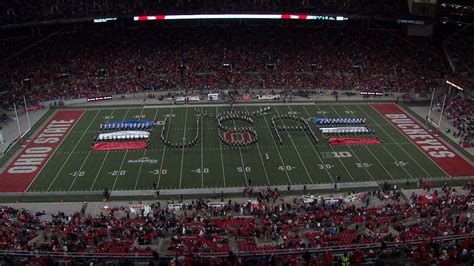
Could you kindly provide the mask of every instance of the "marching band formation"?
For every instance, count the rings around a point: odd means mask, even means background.
[[[108,122],[100,124],[100,130],[95,137],[91,146],[91,150],[95,143],[100,142],[119,142],[142,141],[146,141],[146,147],[148,147],[151,134],[151,132],[146,130],[151,130],[157,124],[152,121],[121,121],[119,122]],[[107,132],[110,130],[118,130],[120,131]]]
[[[218,128],[225,134],[219,133],[219,137],[222,144],[233,147],[243,147],[252,145],[256,143],[258,139],[257,133],[253,127],[245,127],[235,128],[237,127],[230,128],[225,126],[224,123],[228,121],[236,120],[248,123],[252,125],[254,121],[252,117],[257,113],[261,112],[263,109],[258,110],[260,111],[250,113],[248,112],[232,111],[228,111],[221,114],[217,114],[216,117]],[[226,137],[227,134],[235,134],[238,133],[243,134],[247,133],[250,135],[248,139],[244,139],[237,141],[235,141]],[[268,106],[268,112],[270,109]],[[263,108],[266,109],[267,107]]]
[[[366,127],[334,127],[330,128],[319,128],[322,134],[345,134],[350,133],[348,134],[363,133],[373,133],[373,130],[369,129]]]
[[[361,124],[365,124],[367,119],[363,118],[314,118],[312,119],[313,123],[314,123],[318,125],[328,125],[339,124],[346,125]]]
[[[116,131],[118,132],[103,133],[99,133],[96,138],[95,140],[98,141],[128,141],[145,140],[149,140],[150,136],[150,132],[146,131]]]
[[[167,134],[166,133],[170,125],[168,116],[165,120],[161,133],[160,137],[163,143],[168,147],[174,149],[183,149],[190,148],[197,144],[199,140],[201,134],[200,129],[201,131],[202,117],[204,117],[200,114],[201,113],[197,114],[196,123],[196,131],[195,129],[196,134],[192,140],[187,142],[183,139],[183,142],[172,142],[166,139],[167,138]]]
[[[369,133],[370,134],[374,132],[373,130],[363,126],[367,120],[366,118],[312,118],[313,123],[320,126],[319,129],[322,134],[365,134]],[[324,126],[332,125],[334,127],[324,127]]]
[[[118,130],[139,129],[150,129],[157,125],[156,124],[156,123],[152,121],[124,121],[120,122],[109,122],[100,124],[100,129],[103,130],[114,130],[118,129]]]
[[[224,135],[219,133],[219,137],[222,144],[232,147],[243,147],[250,146],[256,143],[258,140],[257,134],[255,130],[251,127],[248,127],[244,128],[237,128],[226,131]],[[237,141],[230,139],[225,136],[228,134],[234,134],[237,133],[244,134],[248,133],[250,137],[248,139],[244,139]]]
[[[194,137],[191,141],[173,142],[167,140],[167,132],[170,126],[170,119],[167,117],[164,122],[160,137],[162,141],[167,147],[175,149],[184,149],[192,147],[197,144],[201,135],[201,128],[203,117],[210,117],[216,119],[219,132],[219,138],[222,144],[232,147],[245,147],[255,144],[258,140],[257,132],[252,126],[244,127],[232,127],[226,126],[226,122],[235,120],[253,125],[255,116],[268,114],[272,111],[270,106],[267,106],[252,112],[236,110],[230,110],[213,115],[202,108],[195,108],[194,111],[196,115],[196,133]],[[318,143],[318,139],[308,121],[312,121],[314,124],[319,125],[319,129],[322,134],[362,134],[373,133],[374,131],[364,126],[367,120],[366,118],[315,118],[307,119],[293,115],[285,114],[271,117],[271,124],[276,142],[283,145],[283,140],[281,135],[281,131],[304,131],[314,143]],[[95,142],[102,141],[148,141],[150,137],[150,132],[144,130],[150,130],[158,124],[153,121],[122,121],[118,122],[108,122],[99,124],[101,131],[116,130],[121,131],[109,132],[99,132],[94,139]],[[277,125],[277,120],[289,120],[299,123],[295,126]],[[240,134],[242,137],[238,140],[233,139],[233,134]],[[338,125],[338,127],[323,127],[328,125]]]
[[[226,112],[216,114],[216,118],[218,118],[220,116],[232,115],[236,115],[250,117],[254,117],[258,115],[265,115],[271,112],[271,107],[269,106],[265,106],[267,107],[260,108],[259,110],[251,112],[246,111],[234,110],[235,109],[224,111]]]
[[[278,144],[282,144],[283,142],[280,132],[281,131],[304,131],[310,138],[314,143],[318,143],[318,140],[314,132],[309,124],[304,118],[293,115],[288,115],[284,114],[286,115],[274,116],[271,119],[271,120],[273,131]],[[299,122],[300,126],[277,126],[275,122],[279,120],[291,120],[297,122]]]

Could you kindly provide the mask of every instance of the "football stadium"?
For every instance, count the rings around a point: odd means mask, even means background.
[[[474,227],[471,215],[474,210],[474,4],[466,0],[358,0],[249,1],[97,0],[21,0],[0,2],[0,265],[473,265]]]

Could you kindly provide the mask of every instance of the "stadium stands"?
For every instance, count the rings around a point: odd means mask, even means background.
[[[322,261],[337,261],[342,252],[350,250],[351,261],[357,265],[365,261],[380,261],[388,259],[397,259],[418,264],[464,263],[472,259],[471,251],[474,246],[472,217],[473,197],[457,193],[451,188],[445,187],[443,192],[434,191],[435,196],[423,199],[414,193],[406,203],[399,198],[387,199],[381,191],[365,194],[360,203],[347,203],[337,202],[330,204],[322,202],[308,204],[284,202],[277,198],[258,198],[258,204],[229,203],[220,208],[208,208],[203,200],[194,201],[182,211],[172,211],[153,204],[151,214],[130,214],[126,208],[116,209],[96,217],[82,216],[79,212],[69,216],[59,213],[48,220],[44,213],[32,214],[24,210],[5,207],[0,208],[0,250],[11,252],[38,252],[55,256],[63,251],[78,256],[92,254],[99,256],[142,256],[150,258],[155,251],[150,247],[164,241],[162,260],[170,261],[185,259],[190,263],[196,263],[212,255],[216,261],[222,260],[233,261],[238,257],[242,262],[254,260],[261,254],[275,254],[271,260],[286,261],[302,261],[308,258],[315,263]],[[370,206],[366,205],[376,197],[384,199],[382,203]],[[29,262],[49,260],[49,256],[31,258]],[[388,195],[396,195],[396,191],[387,191]],[[444,242],[444,238],[459,239]]]
[[[310,28],[294,28],[290,29],[269,27],[247,28],[243,27],[227,28],[205,28],[159,29],[119,32],[100,31],[69,35],[54,36],[20,55],[6,61],[0,68],[0,80],[6,81],[12,93],[5,95],[3,105],[7,106],[21,99],[20,95],[25,92],[30,102],[57,99],[66,99],[141,91],[145,88],[159,90],[176,89],[180,90],[225,89],[233,88],[248,89],[299,89],[304,88],[323,89],[416,92],[426,92],[442,83],[448,65],[443,59],[416,47],[390,33],[380,31],[316,29]],[[21,41],[7,41],[4,45],[22,46]],[[421,44],[431,45],[425,41],[413,39]],[[231,67],[224,67],[223,62],[228,62]]]
[[[446,50],[447,54],[450,58],[453,65],[452,65],[457,75],[452,75],[451,80],[462,87],[466,89],[470,89],[474,88],[474,82],[472,78],[474,74],[474,59],[472,55],[474,54],[474,48],[472,44],[474,41],[474,22],[464,27],[457,31],[444,41],[443,45]]]
[[[474,132],[474,100],[466,94],[458,92],[451,95],[447,100],[444,114],[445,114],[447,118],[452,124],[455,130],[447,132],[445,133],[452,133],[456,137],[460,137],[460,144],[469,147],[473,144]],[[437,110],[440,111],[443,103],[441,98],[440,100],[436,101]]]
[[[472,43],[474,43],[474,23],[460,28],[453,32],[452,28],[448,27],[439,33],[447,36],[442,45],[450,64],[450,73],[447,74],[447,79],[458,87],[451,86],[451,94],[447,96],[447,100],[444,114],[452,124],[453,130],[446,133],[451,133],[460,139],[460,144],[467,148],[472,145],[474,136],[473,127],[473,105],[472,90],[474,87],[474,82],[472,78],[474,74],[474,57],[473,59],[474,49]],[[438,98],[436,102],[437,111],[440,111],[443,103],[443,98],[451,85],[446,84],[439,87],[444,91],[442,92],[437,92]],[[461,88],[465,91],[459,91],[458,88]]]
[[[376,29],[367,21],[378,17],[395,24],[396,19],[409,17],[406,0],[194,0],[187,1],[158,0],[7,0],[0,3],[0,26],[7,34],[0,39],[0,107],[8,111],[14,103],[23,106],[23,95],[30,104],[53,100],[62,100],[133,93],[142,91],[258,90],[282,89],[294,93],[301,89],[365,91],[369,92],[429,93],[435,88],[446,87],[446,78],[469,89],[474,88],[474,24],[454,34],[442,44],[448,58],[440,52],[441,47],[432,40],[406,37],[403,26],[391,25],[389,30]],[[428,196],[414,194],[408,199],[401,198],[399,190],[362,193],[351,204],[338,198],[329,203],[316,197],[313,203],[293,201],[270,188],[255,192],[249,183],[243,194],[252,200],[240,202],[217,202],[212,207],[202,199],[194,200],[187,205],[176,203],[176,210],[153,203],[149,215],[143,210],[134,215],[128,207],[104,209],[102,214],[92,216],[79,212],[67,215],[60,212],[54,215],[10,207],[0,207],[0,264],[49,265],[59,262],[69,265],[95,263],[99,265],[114,263],[129,265],[129,260],[174,265],[339,265],[345,258],[352,264],[472,265],[474,245],[472,213],[474,206],[472,193],[457,193],[452,187],[432,192],[432,182],[419,183],[430,192]],[[336,29],[322,21],[302,27],[297,24],[238,26],[227,21],[220,26],[200,25],[174,27],[161,23],[138,22],[132,26],[108,23],[103,28],[90,26],[92,18],[118,17],[123,18],[136,15],[239,13],[332,14],[359,17],[355,24],[338,24]],[[471,144],[474,136],[474,102],[469,94],[454,93],[448,98],[445,113],[452,122],[463,144]],[[10,28],[19,27],[35,38],[10,38]],[[201,114],[198,114],[197,134],[193,142],[167,143],[170,147],[191,146],[198,141]],[[26,27],[42,23],[56,34],[42,35],[39,26]],[[75,19],[74,33],[62,31],[61,27]],[[128,143],[106,144],[108,150]],[[12,120],[8,114],[2,114],[0,122]],[[353,139],[332,139],[346,144]],[[140,141],[135,147],[144,148],[147,144]],[[355,123],[341,120],[335,124]],[[378,138],[364,140],[379,143]],[[110,127],[102,123],[103,130]]]

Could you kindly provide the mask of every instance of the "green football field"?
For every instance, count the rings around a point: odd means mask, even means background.
[[[235,187],[244,187],[250,183],[254,186],[334,183],[337,176],[341,176],[341,182],[353,182],[414,179],[433,177],[446,177],[446,173],[427,157],[387,120],[366,104],[311,104],[272,106],[271,113],[255,117],[253,126],[258,134],[258,141],[254,146],[242,148],[230,148],[220,143],[218,136],[219,132],[215,118],[204,117],[199,141],[192,148],[174,150],[164,146],[160,138],[162,125],[153,128],[149,148],[144,150],[104,151],[91,151],[90,147],[103,122],[130,120],[144,120],[163,121],[168,116],[170,120],[170,130],[166,133],[172,142],[182,142],[183,138],[190,139],[195,136],[196,115],[194,106],[150,106],[93,108],[87,109],[70,133],[66,137],[31,185],[28,191],[99,191],[105,188],[112,190],[141,190],[152,189],[155,181],[160,189]],[[366,126],[373,129],[383,144],[379,145],[329,145],[315,125],[311,125],[319,140],[319,144],[313,144],[304,132],[291,131],[282,132],[283,144],[277,145],[270,128],[272,115],[292,114],[306,118],[319,117],[342,118],[368,118]],[[210,105],[202,108],[212,115],[229,110],[229,107]],[[233,107],[238,110],[253,112],[264,106],[248,105],[241,105]],[[296,126],[296,122],[281,121],[286,126]],[[244,126],[243,122],[234,126]]]

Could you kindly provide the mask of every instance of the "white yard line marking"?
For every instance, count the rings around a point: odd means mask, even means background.
[[[108,156],[110,152],[110,150],[107,150],[106,156],[104,158],[99,169],[98,170],[93,182],[89,190],[92,191],[93,188],[101,171]]]
[[[163,142],[163,149],[160,166],[158,178],[157,183],[157,188],[159,188],[161,179],[162,172],[163,170],[163,166],[164,156],[167,148],[165,144]],[[171,111],[168,122],[168,129],[166,133],[166,137],[165,142],[168,138],[168,137],[171,127],[171,123],[174,107],[174,105],[171,109]]]
[[[123,167],[123,163],[124,163],[126,157],[129,150],[127,149],[122,160],[122,162],[119,169],[119,173],[116,178],[114,184],[112,188],[112,192],[115,189],[116,183],[120,175],[120,173]],[[140,114],[138,117],[139,122],[140,121],[143,114],[144,108],[142,107]]]
[[[245,185],[248,186],[248,180],[246,172],[246,168],[244,162],[242,154],[241,149],[239,146],[238,148],[241,160],[241,165],[242,163],[243,172],[242,170],[244,177],[245,181]],[[235,120],[233,121],[234,127],[236,127],[236,125]]]
[[[375,155],[369,148],[368,145],[363,145],[376,160],[382,167],[393,180],[395,180],[395,179],[391,173],[385,167]],[[382,143],[382,148],[385,149],[386,152],[396,161],[398,161],[393,156],[386,148]],[[407,174],[411,176],[411,175],[403,166],[402,168]],[[344,108],[349,111],[349,110],[347,107],[347,105],[344,105]],[[350,116],[354,117],[356,116],[352,115]],[[369,117],[366,118],[370,119]],[[358,105],[357,105],[358,107],[360,106]]]
[[[219,146],[220,152],[221,162],[223,177],[223,182],[225,188],[226,185],[226,181],[225,174],[224,163],[222,149],[222,144],[219,140]],[[219,127],[215,127],[217,128],[217,133],[220,134]],[[218,111],[217,107],[215,107],[216,113],[217,116]]]
[[[78,171],[76,171],[76,175],[73,181],[69,187],[68,190],[69,192],[75,183],[79,174],[82,170],[89,157],[91,153],[91,151],[89,150]],[[109,123],[110,119],[115,111],[115,109],[113,109],[109,116],[109,119],[107,119],[107,123],[108,121]],[[98,113],[102,111],[100,109]],[[88,132],[87,130],[84,132]],[[96,119],[95,117],[94,120]],[[97,118],[97,115],[96,116]]]
[[[254,144],[256,144],[260,159],[260,160],[262,164],[265,175],[267,180],[267,184],[270,185],[269,177],[265,166],[261,152],[260,147],[258,143],[258,141]],[[248,110],[247,106],[245,106],[245,109],[248,113]]]
[[[119,169],[112,188],[111,191],[114,191],[118,178],[121,176],[121,172],[123,167],[123,164],[125,160],[127,154],[129,150],[128,149],[126,150],[124,155]]]
[[[201,177],[202,181],[201,183],[201,187],[204,188],[204,158],[203,154],[204,146],[203,148],[204,142],[203,143],[204,135],[204,130],[203,128],[204,120],[201,115],[201,117],[198,117],[199,120],[200,118],[200,130],[201,148]]]
[[[338,158],[338,159],[340,163],[348,174],[350,178],[351,178],[353,182],[356,182],[350,171],[348,170],[346,166],[341,159],[342,158]],[[336,151],[329,143],[328,147],[329,146],[333,152],[337,152]],[[307,110],[305,106],[303,106],[303,109],[309,114],[310,114]],[[315,105],[318,110],[319,111],[323,111],[317,106],[319,105]],[[323,113],[322,116],[326,117],[325,113],[324,115]]]
[[[311,147],[321,163],[324,165],[326,165],[325,164],[322,159],[319,155],[315,148],[313,144],[313,142],[306,133],[304,133],[306,137],[306,138],[309,142]],[[328,169],[325,167],[324,167],[328,175],[333,183],[334,183],[334,180]],[[292,106],[288,106],[290,110],[290,111],[294,112],[293,111],[291,107]],[[306,110],[305,108],[305,113],[306,111],[307,115],[311,116]]]
[[[385,171],[393,180],[395,179],[392,175],[380,161],[373,153],[368,147],[368,145],[363,145],[372,156]]]
[[[91,186],[90,190],[92,191],[93,188],[96,182],[98,177],[100,174],[104,164],[110,152],[110,150],[107,150],[106,156],[105,156],[97,173],[95,177],[92,185]],[[122,120],[125,119],[130,109],[125,109],[127,110],[123,118],[122,119]]]
[[[265,116],[265,114],[263,117],[267,126],[267,130],[268,129],[270,133],[270,137],[273,141],[283,167],[284,171],[285,172],[288,179],[290,185],[292,185],[292,181],[286,168],[286,164],[283,159],[279,149],[280,149],[273,135],[273,131],[272,133],[271,128],[269,125]]]
[[[346,145],[354,155],[355,157],[359,162],[362,165],[363,162],[361,161],[356,152],[352,149],[351,145]],[[375,178],[373,176],[370,171],[368,171],[367,167],[362,167],[365,171],[370,177],[374,182],[376,182]],[[335,113],[338,117],[342,118],[336,110],[331,104],[330,107]]]
[[[183,130],[183,141],[182,139],[183,144],[182,151],[181,162],[180,175],[179,184],[179,188],[181,188],[182,182],[183,167],[184,159],[184,153],[185,149],[184,145],[186,140],[186,131],[187,130]],[[184,128],[186,129],[187,119],[188,109],[190,108],[186,108],[185,119],[185,123]]]
[[[88,159],[91,153],[92,152],[88,152],[80,167],[78,171],[74,172],[75,175],[73,181],[70,186],[69,185],[68,191],[71,191],[71,189],[75,183],[83,168],[83,167]]]
[[[136,180],[135,187],[134,185],[134,190],[138,189],[137,188],[138,183],[140,178],[141,170],[142,172],[143,162],[141,162],[140,165]],[[153,121],[155,122],[157,118],[158,112],[159,109],[157,107]],[[142,157],[145,157],[147,153],[148,149],[145,149],[143,153]],[[158,126],[155,126],[152,130],[156,128]]]
[[[74,125],[74,127],[69,130],[67,134],[63,139],[59,146],[55,149],[51,155],[47,160],[40,172],[37,174],[28,186],[25,192],[28,191],[33,184],[37,178],[41,173],[44,169],[45,166],[49,163],[50,159],[54,156],[61,146],[65,141],[68,136],[73,130],[74,128],[77,124],[82,118],[82,117],[86,112],[87,111],[83,111],[83,112],[79,118]],[[44,126],[48,125],[49,123],[57,112],[54,112],[48,120],[43,123],[45,123]],[[33,135],[34,136],[35,136],[39,134],[38,132]]]
[[[123,166],[123,164],[127,155],[129,151],[128,149],[127,149],[124,155],[119,169],[118,174],[114,182],[112,189],[112,191],[114,190],[119,177],[122,175],[120,174],[122,170]],[[138,120],[140,121],[143,114],[144,109],[142,106],[140,114],[138,116]]]
[[[386,132],[383,127],[379,127],[384,133],[386,135],[402,150],[403,150],[404,153],[407,154],[410,159],[421,169],[426,173],[429,178],[430,174],[409,154],[411,153],[406,152],[406,150],[401,147],[395,139]],[[372,108],[372,109],[380,115],[383,119],[388,121],[392,127],[393,127],[399,132],[408,139],[408,136],[406,136],[402,133],[392,124],[386,119],[384,115],[380,114],[376,109]],[[369,117],[370,117],[360,106],[359,108]]]
[[[287,133],[288,137],[290,140],[299,158],[301,163],[302,163],[303,167],[306,172],[308,177],[310,180],[311,184],[313,184],[314,183],[310,174],[297,148],[290,133],[286,128],[285,131]],[[285,128],[286,126],[284,120],[281,120],[282,123]],[[278,115],[280,116],[280,115],[277,108],[275,106],[275,109]],[[286,168],[286,165],[285,165],[282,167]]]
[[[51,188],[57,179],[59,175],[63,169],[65,165],[66,165],[70,158],[74,153],[70,153],[67,158],[62,165],[56,174],[53,180],[50,184],[47,189],[47,191],[50,191]],[[74,146],[72,151],[74,152],[83,138],[85,134],[84,132]],[[93,123],[98,115],[100,111],[98,111],[95,116],[94,119],[92,119],[88,126],[86,130],[87,131]],[[65,139],[64,137],[63,142]]]

